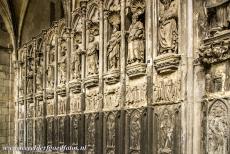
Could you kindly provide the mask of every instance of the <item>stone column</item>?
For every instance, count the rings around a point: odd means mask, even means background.
[[[119,102],[121,106],[121,108],[123,108],[125,103],[126,87],[126,47],[126,34],[127,36],[126,29],[126,23],[125,19],[126,17],[125,12],[126,4],[125,0],[121,0],[121,13],[120,11],[121,19],[121,42],[120,59],[120,81],[121,87],[120,96],[120,100]]]
[[[86,0],[82,0],[80,3],[82,16],[82,45],[81,62],[82,62],[81,69],[82,73],[81,74],[82,83],[81,94],[81,99],[82,105],[81,103],[82,109],[83,110],[85,110],[85,89],[84,80],[86,76],[86,54],[85,56],[86,52],[86,10],[87,2]]]
[[[103,15],[104,19],[104,73],[106,73],[108,69],[107,63],[108,65],[107,54],[107,50],[108,36],[108,23],[109,25],[108,20],[108,15],[109,11],[108,10],[104,10],[104,17]]]
[[[36,61],[35,57],[36,59],[37,45],[37,39],[35,38],[33,38],[33,50],[34,52],[32,56],[33,56],[33,66],[35,66],[31,69],[33,69],[33,101],[34,109],[33,113],[34,111],[34,115],[32,118],[31,116],[33,123],[33,127],[32,125],[33,129],[33,144],[32,142],[33,146],[35,142],[35,115],[36,110],[35,112],[36,100],[35,96],[36,90],[36,79],[35,81],[36,76],[35,71],[36,65]]]
[[[24,76],[25,80],[24,87],[24,99],[23,97],[24,103],[24,119],[23,117],[24,123],[23,123],[24,125],[24,146],[26,146],[26,142],[27,136],[26,137],[27,131],[26,123],[27,109],[27,99],[26,101],[27,89],[26,79],[27,73],[27,60],[28,48],[26,44],[23,48],[25,49],[23,50],[27,52],[26,53],[25,68],[23,69],[26,69],[26,75]]]
[[[100,11],[99,18],[99,97],[98,95],[99,99],[100,102],[97,103],[101,103],[99,105],[99,110],[102,110],[103,106],[103,97],[104,85],[103,81],[104,67],[104,44],[103,39],[104,41],[104,18],[103,5],[103,1],[100,1],[99,8],[99,13]]]

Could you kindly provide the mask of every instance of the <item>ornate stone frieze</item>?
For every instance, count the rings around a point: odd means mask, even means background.
[[[209,38],[203,40],[203,43],[200,48],[199,55],[199,59],[202,64],[211,65],[209,64],[219,63],[227,60],[230,59],[230,52],[229,48],[230,42],[229,36],[230,38],[230,31],[228,30]]]
[[[180,95],[181,97],[181,83],[180,79],[174,78],[176,79],[167,78],[163,78],[165,79],[159,79],[156,84],[155,86],[154,93],[155,103],[177,103],[181,100]]]
[[[180,55],[172,53],[166,53],[168,54],[164,54],[156,57],[154,61],[154,64],[155,68],[159,74],[164,74],[171,73],[177,70],[179,66],[181,57]]]

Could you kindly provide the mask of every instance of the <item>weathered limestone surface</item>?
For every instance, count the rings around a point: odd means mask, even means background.
[[[17,72],[18,85],[17,89],[16,104],[17,111],[16,144],[20,146],[49,145],[57,146],[66,145],[87,145],[87,150],[81,153],[94,154],[142,154],[146,153],[151,154],[229,154],[230,136],[229,132],[230,122],[230,92],[229,53],[230,39],[229,19],[230,13],[230,2],[222,0],[216,1],[206,0],[204,4],[197,0],[103,0],[84,0],[78,1],[72,0],[66,1],[65,6],[67,12],[65,18],[54,23],[52,27],[43,31],[37,36],[18,49]]]

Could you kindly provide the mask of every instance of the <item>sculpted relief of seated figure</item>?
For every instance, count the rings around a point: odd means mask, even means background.
[[[210,35],[212,35],[219,32],[223,30],[229,29],[230,15],[230,1],[228,0],[207,0],[205,6],[205,12],[207,17],[208,23],[210,30]]]

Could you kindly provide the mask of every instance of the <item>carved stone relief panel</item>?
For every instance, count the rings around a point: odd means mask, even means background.
[[[35,112],[36,112],[36,117],[42,117],[43,115],[43,101],[39,101],[37,100]]]
[[[113,109],[113,110],[118,107],[119,107],[119,96],[120,98],[119,93],[119,87],[115,87],[113,88],[109,88],[105,90],[104,95],[104,109]]]
[[[170,103],[177,103],[181,101],[181,82],[180,77],[175,74],[175,76],[173,76],[159,77],[157,80],[156,85],[154,85],[154,99],[155,97],[154,103],[161,103],[165,104]]]
[[[36,119],[35,124],[35,145],[44,145],[44,129],[45,131],[43,119]]]
[[[80,111],[81,111],[81,94],[75,94],[71,93],[70,96],[70,112],[72,113],[76,113]]]
[[[115,133],[115,129],[116,117],[114,113],[109,113],[106,118],[106,132],[105,130],[106,134],[106,153],[111,154],[115,154],[115,137],[116,139]]]
[[[144,103],[145,105],[147,99],[146,96],[146,84],[141,84],[139,85],[128,85],[126,88],[126,99],[125,106],[128,107],[137,107],[144,106]]]
[[[228,75],[227,71],[229,67],[228,67],[227,63],[219,63],[221,64],[212,65],[212,66],[207,72],[205,78],[205,82],[206,94],[209,95],[213,93],[221,92],[229,90],[228,85],[229,87],[229,81],[227,80],[229,75]]]
[[[87,118],[86,123],[87,121],[86,127],[87,125],[86,131],[87,149],[87,154],[94,154],[95,152],[95,147],[96,141],[95,143],[96,137],[95,139],[96,132],[95,134],[96,129],[94,128],[96,127],[95,122],[95,116],[94,114],[90,114],[85,118]]]
[[[169,106],[160,106],[156,108],[157,120],[157,153],[160,154],[174,154],[179,153],[180,149],[179,150],[180,138],[180,128],[181,130],[180,123],[181,123],[180,118],[180,107],[177,105]]]
[[[73,115],[71,119],[71,137],[72,145],[79,145],[79,138],[78,140],[79,134],[79,115]]]
[[[66,97],[64,97],[58,96],[58,114],[61,115],[66,113]]]
[[[54,115],[54,100],[52,99],[48,99],[47,102],[47,115]]]
[[[27,122],[27,145],[28,147],[32,147],[33,145],[33,140],[34,136],[33,135],[33,129],[34,131],[33,127],[34,129],[33,124],[33,120],[32,119],[28,119]]]
[[[230,123],[229,118],[229,109],[227,105],[223,102],[221,100],[217,100],[213,103],[211,104],[208,110],[207,125],[207,153],[210,154],[226,154],[230,152],[228,146],[229,148],[229,137],[230,139],[229,126]]]
[[[141,145],[141,113],[137,110],[135,110],[131,112],[130,115],[129,132],[129,153],[132,154],[136,154],[140,153]]]
[[[33,118],[35,114],[35,110],[33,109],[35,109],[35,105],[33,101],[34,100],[27,100],[27,118]]]
[[[86,106],[86,111],[97,111],[99,108],[100,99],[101,99],[99,95],[99,93],[97,89],[93,90],[87,91],[86,96],[86,102],[85,100]]]
[[[48,119],[47,117],[47,145],[51,145],[52,147],[53,141],[54,127],[54,118],[53,117],[49,117]]]
[[[18,142],[19,146],[23,146],[24,144],[24,121],[23,120],[19,120],[18,123],[18,134],[19,134],[18,138]]]
[[[65,117],[59,117],[58,122],[58,136],[59,146],[64,145],[64,131],[65,133],[64,127]]]

